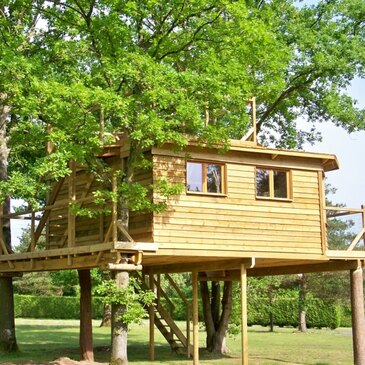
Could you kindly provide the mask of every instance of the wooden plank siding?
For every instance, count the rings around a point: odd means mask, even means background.
[[[160,250],[166,249],[191,250],[219,250],[226,251],[275,252],[306,254],[322,254],[321,218],[320,205],[320,184],[318,180],[318,171],[322,170],[319,162],[316,167],[312,161],[309,169],[303,169],[303,164],[292,159],[289,164],[292,172],[292,192],[293,196],[291,201],[256,199],[255,186],[255,167],[252,156],[249,156],[248,163],[238,154],[230,155],[219,155],[219,162],[226,162],[227,178],[227,196],[214,196],[214,194],[194,194],[184,193],[169,202],[169,208],[161,214],[154,214],[153,225],[154,240],[159,243]],[[158,150],[158,154],[154,155],[154,179],[164,177],[173,182],[185,184],[186,168],[186,159],[180,156],[175,156],[169,151],[164,155],[162,150]],[[260,156],[258,165],[276,167],[283,167],[284,163]],[[215,161],[212,155],[204,153],[204,157],[208,157],[208,161]],[[194,157],[199,160],[205,160],[195,153]]]
[[[108,231],[111,221],[111,214],[103,214],[102,218],[98,215],[92,218],[84,216],[77,216],[75,222],[75,247],[80,246],[97,244],[102,242]],[[53,249],[66,247],[68,238],[67,229],[68,219],[68,210],[65,205],[63,208],[52,210],[48,222],[46,245],[46,249]],[[152,213],[138,213],[130,212],[129,233],[135,241],[144,242],[152,242]],[[86,170],[79,168],[76,177],[76,200],[87,197],[91,197],[93,192],[101,188],[100,183],[89,173]],[[152,182],[152,170],[144,170],[136,172],[135,177],[137,182],[144,186],[149,186]],[[67,177],[57,198],[57,204],[68,205],[68,194],[69,180]],[[83,203],[81,208],[98,209],[98,207],[92,202]],[[109,165],[112,167],[120,163],[121,159],[110,159]],[[111,211],[111,203],[104,207]]]

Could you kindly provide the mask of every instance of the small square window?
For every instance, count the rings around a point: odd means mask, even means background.
[[[256,196],[258,197],[276,199],[291,199],[290,184],[290,172],[285,170],[268,169],[260,168],[256,168]]]
[[[196,162],[187,162],[187,179],[186,184],[188,192],[196,192],[216,194],[224,194],[224,182],[225,166],[221,164],[214,163]]]

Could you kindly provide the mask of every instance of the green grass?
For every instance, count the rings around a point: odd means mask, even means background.
[[[352,338],[350,329],[324,330],[311,330],[306,334],[297,333],[293,328],[275,328],[275,333],[269,333],[266,328],[256,326],[249,328],[249,355],[250,365],[348,365],[352,364]],[[17,339],[21,351],[16,354],[0,356],[0,364],[23,364],[31,360],[33,363],[51,361],[61,357],[68,357],[79,360],[78,341],[78,321],[70,320],[38,320],[16,319]],[[132,326],[129,335],[129,363],[136,365],[145,365],[149,363],[148,356],[148,321],[139,326]],[[228,345],[231,351],[230,356],[222,357],[213,356],[202,349],[200,354],[201,364],[224,365],[237,365],[241,363],[240,356],[240,338],[228,338]],[[192,363],[183,355],[177,355],[171,352],[169,347],[160,334],[156,331],[156,364],[186,365]],[[110,328],[98,328],[99,322],[94,321],[94,341],[96,362],[109,362]],[[204,332],[202,331],[200,337],[201,347],[204,347]]]

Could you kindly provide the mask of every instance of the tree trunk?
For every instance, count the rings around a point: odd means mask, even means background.
[[[208,282],[201,282],[200,289],[201,287],[201,294],[203,306],[203,312],[207,335],[206,340],[206,344],[207,350],[211,352],[223,354],[229,352],[226,343],[226,337],[232,306],[232,282],[224,282],[223,293],[222,300],[220,294],[220,283],[216,282],[212,282],[211,291],[209,293]]]
[[[80,344],[80,359],[87,361],[94,361],[93,344],[92,321],[92,303],[91,284],[91,280],[90,269],[84,270],[78,270],[79,281],[80,285],[80,336],[79,340]]]
[[[16,351],[18,349],[16,340],[15,331],[14,309],[13,286],[12,277],[0,277],[0,353],[4,353]],[[7,168],[9,151],[7,145],[7,138],[6,125],[10,109],[0,103],[0,180],[3,181],[7,179]],[[9,253],[11,250],[10,219],[3,219],[3,239]],[[8,199],[3,206],[4,215],[10,211],[10,200]],[[0,102],[5,98],[0,94]]]
[[[111,310],[111,305],[109,304],[105,304],[104,307],[103,313],[103,317],[101,323],[100,322],[100,327],[110,327],[111,325],[111,315],[112,317]]]
[[[124,305],[112,304],[112,346],[111,361],[111,365],[128,365],[127,352],[127,339],[128,325],[122,321],[120,317],[123,315],[126,309]],[[124,289],[128,287],[129,283],[129,273],[124,271],[116,271],[113,275],[118,289]]]
[[[299,280],[299,321],[298,330],[302,332],[307,332],[306,315],[306,305],[307,285],[307,279],[306,274],[301,274],[298,276]]]

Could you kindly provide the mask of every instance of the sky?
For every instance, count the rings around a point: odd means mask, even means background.
[[[322,142],[316,142],[313,146],[307,145],[303,148],[308,151],[336,154],[340,166],[339,170],[332,171],[327,173],[327,182],[337,189],[336,194],[330,196],[331,200],[336,203],[342,203],[351,208],[360,208],[363,203],[365,206],[365,131],[356,132],[350,134],[341,127],[337,127],[329,123],[322,123],[318,128],[322,133]],[[355,98],[361,107],[365,107],[365,79],[356,79],[348,90],[351,96]]]

